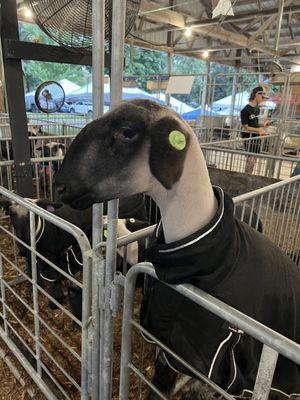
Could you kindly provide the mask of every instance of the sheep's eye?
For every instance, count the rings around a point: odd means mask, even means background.
[[[129,127],[123,127],[115,134],[115,138],[117,138],[124,141],[131,142],[136,140],[138,136],[138,134],[134,130]]]

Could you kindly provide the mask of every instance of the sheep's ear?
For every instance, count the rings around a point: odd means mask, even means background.
[[[179,122],[175,119],[171,117],[164,117],[152,125],[150,134],[151,140],[149,163],[151,171],[155,177],[165,188],[170,189],[180,179],[183,169],[187,148],[189,144],[189,134],[185,132]]]
[[[8,214],[9,210],[9,208],[13,203],[13,201],[3,198],[0,198],[0,210],[2,210],[6,213],[4,214]]]

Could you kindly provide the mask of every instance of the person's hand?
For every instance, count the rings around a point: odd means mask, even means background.
[[[263,125],[264,127],[268,127],[271,123],[271,122],[269,119],[265,121]]]
[[[266,131],[262,128],[258,128],[258,132],[259,136],[266,136],[267,135]]]

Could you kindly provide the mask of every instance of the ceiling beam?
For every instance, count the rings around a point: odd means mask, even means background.
[[[181,29],[185,29],[187,25],[192,26],[194,21],[195,21],[193,17],[181,14],[175,11],[165,10],[160,10],[160,5],[152,1],[148,1],[142,3],[141,9],[142,13],[147,11],[147,10],[152,12],[146,15],[148,19],[153,19],[154,22],[159,23],[167,23]],[[231,32],[225,29],[220,26],[215,26],[212,30],[211,27],[204,26],[198,27],[198,26],[192,29],[196,33],[203,36],[207,36],[211,37],[215,39],[224,41],[241,46],[241,48],[246,48],[248,45],[248,39],[246,36],[239,33]],[[273,55],[277,55],[276,54],[273,49],[265,48],[261,49],[261,44],[255,41],[252,46],[254,50],[263,51],[266,53]],[[155,7],[157,11],[154,13]]]
[[[261,36],[270,26],[272,24],[273,24],[277,16],[278,15],[274,14],[264,21],[263,23],[257,31],[253,33],[248,41],[248,46],[251,47],[252,43],[254,43],[257,37]]]

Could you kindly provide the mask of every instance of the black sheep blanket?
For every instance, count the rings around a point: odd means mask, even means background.
[[[171,284],[190,283],[296,342],[300,344],[300,272],[296,265],[276,246],[264,236],[233,217],[233,202],[219,187],[214,189],[219,205],[216,215],[207,226],[184,239],[173,243],[165,244],[161,225],[157,228],[155,244],[146,250],[143,258],[153,263],[159,280]],[[196,368],[233,395],[239,395],[246,391],[253,390],[262,348],[262,344],[242,332],[237,331],[226,322],[173,290],[157,280],[153,280],[149,290],[144,297],[141,313],[141,325]],[[283,395],[300,394],[300,366],[279,355],[272,386],[274,391]],[[170,363],[176,370],[189,374],[177,361],[167,356]]]

